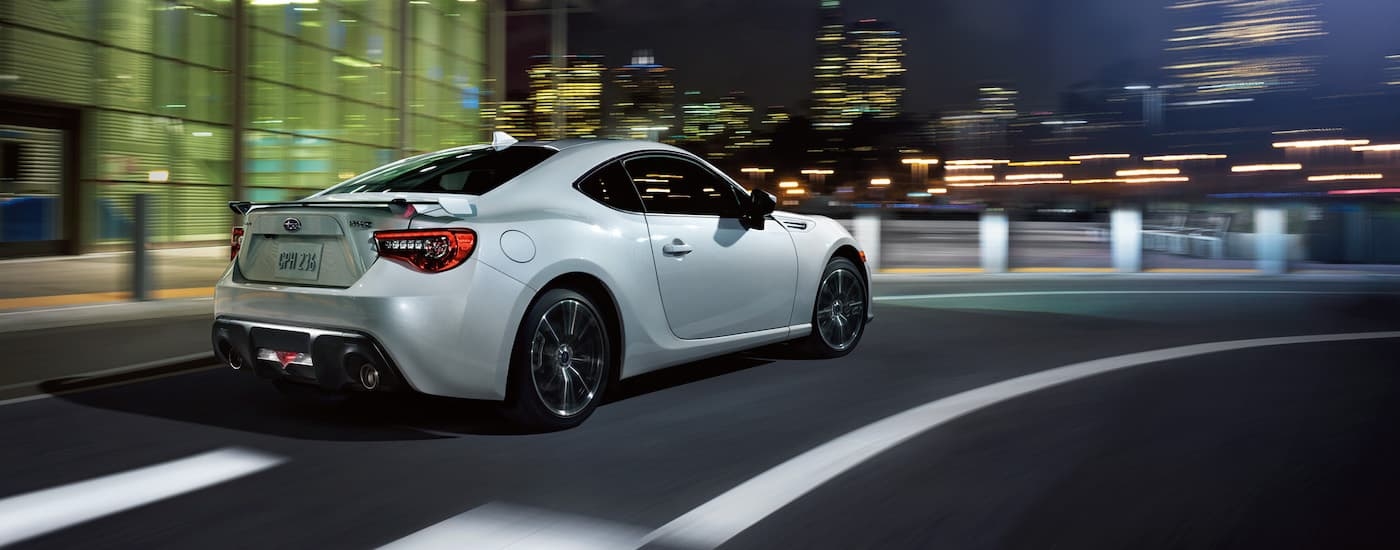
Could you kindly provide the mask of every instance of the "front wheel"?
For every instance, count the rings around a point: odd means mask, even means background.
[[[829,261],[819,281],[811,323],[813,332],[798,343],[806,355],[818,358],[832,358],[841,357],[851,352],[862,338],[866,320],[867,288],[861,269],[849,259],[837,257]]]
[[[583,294],[568,289],[552,289],[541,295],[527,313],[518,333],[513,351],[506,410],[507,416],[519,426],[545,431],[565,429],[579,425],[594,411],[601,400],[613,364],[607,322],[593,302]]]

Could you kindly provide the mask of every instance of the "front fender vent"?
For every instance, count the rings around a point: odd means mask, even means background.
[[[808,223],[803,221],[783,219],[779,221],[785,226],[791,229],[799,231],[804,231],[808,229],[809,225]]]

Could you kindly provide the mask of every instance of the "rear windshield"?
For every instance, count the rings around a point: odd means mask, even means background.
[[[497,150],[489,148],[433,154],[400,164],[369,172],[328,189],[322,194],[381,192],[414,192],[482,195],[498,187],[542,162],[557,152],[552,148],[523,146]]]

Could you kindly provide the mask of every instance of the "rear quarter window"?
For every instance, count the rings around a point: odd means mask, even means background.
[[[354,178],[326,190],[324,194],[382,192],[411,192],[483,195],[503,185],[557,153],[553,148],[522,146],[497,150],[489,148],[439,153],[422,157],[400,165],[367,173],[361,177]]]

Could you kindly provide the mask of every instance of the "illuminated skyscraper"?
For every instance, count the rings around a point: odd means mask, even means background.
[[[658,64],[650,51],[640,51],[633,56],[631,64],[614,70],[613,81],[618,95],[611,116],[614,136],[632,139],[646,139],[655,140],[667,135],[675,127],[675,117],[673,110],[675,99],[675,88],[670,74],[672,69]]]
[[[556,70],[549,56],[535,56],[534,63],[528,70],[536,131],[541,139],[597,137],[601,129],[601,96],[605,69],[601,56],[571,55],[566,57],[564,66],[556,77]],[[563,128],[556,128],[556,110],[563,110]]]
[[[721,97],[719,102],[720,108],[718,119],[723,128],[725,134],[736,135],[744,135],[752,132],[752,121],[755,110],[752,104],[744,93],[736,91]]]
[[[766,132],[772,132],[782,125],[790,121],[792,117],[790,112],[786,106],[777,105],[767,107],[760,123],[761,129]]]
[[[721,104],[716,101],[705,101],[699,91],[686,91],[683,95],[685,101],[682,106],[683,132],[685,141],[694,142],[704,142],[723,133],[723,125],[720,121]]]
[[[483,120],[487,120],[491,130],[505,132],[520,140],[536,139],[533,109],[529,101],[505,101],[498,104],[483,104]]]
[[[1319,59],[1314,53],[1320,38],[1326,35],[1314,0],[1170,0],[1167,10],[1175,27],[1165,46],[1167,58],[1171,60],[1164,70],[1183,88],[1181,94],[1190,100],[1239,99],[1263,93],[1302,89],[1313,86]]]
[[[1014,118],[1017,114],[1017,101],[1019,93],[1012,85],[1001,83],[984,83],[979,86],[978,97],[977,113],[993,117],[1010,117]]]
[[[894,118],[901,113],[903,96],[905,91],[903,58],[905,38],[890,25],[873,19],[866,19],[853,24],[847,34],[848,51],[845,75],[847,93],[844,114],[847,121],[867,114],[878,119]]]
[[[840,0],[820,0],[820,28],[817,38],[817,60],[814,67],[814,78],[811,102],[812,118],[815,127],[821,129],[834,129],[849,125],[850,119],[846,112],[848,100],[846,70],[848,52],[844,16]]]

